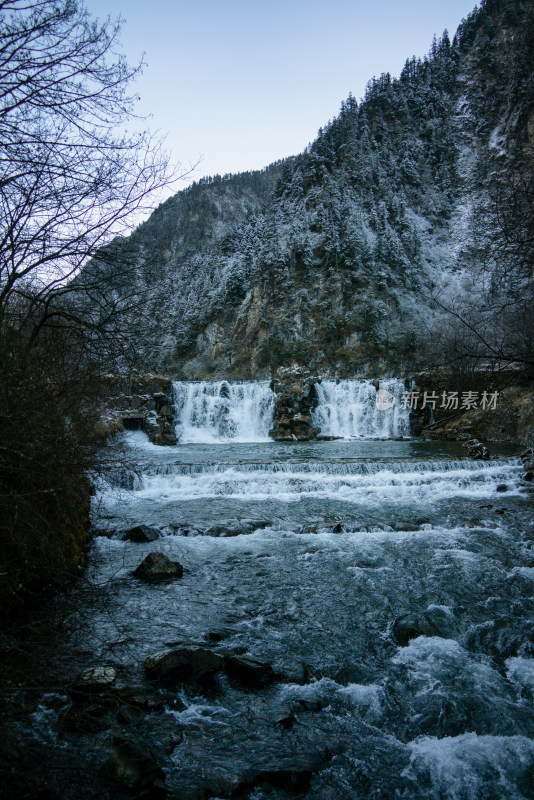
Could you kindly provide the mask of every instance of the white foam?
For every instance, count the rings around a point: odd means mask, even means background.
[[[530,779],[529,773],[534,761],[534,741],[522,736],[481,736],[471,732],[457,736],[440,738],[422,737],[408,744],[412,760],[402,776],[420,782],[424,773],[430,773],[431,785],[428,796],[430,800],[480,800],[487,797],[511,800],[524,800],[525,796],[518,788],[519,778]]]
[[[530,690],[534,690],[534,659],[531,659],[519,657],[510,657],[505,662],[509,679]]]
[[[183,470],[180,465],[167,467],[163,473],[144,474],[130,496],[130,502],[192,500],[204,498],[230,498],[236,500],[260,501],[273,499],[286,503],[296,502],[304,498],[324,499],[376,507],[403,502],[422,504],[431,504],[453,497],[484,499],[492,497],[499,482],[512,479],[515,468],[508,465],[477,464],[466,462],[442,471],[439,465],[417,464],[402,465],[404,471],[397,471],[389,467],[366,473],[356,469],[352,472],[330,468],[329,464],[318,464],[309,470],[296,463],[276,470],[270,465],[233,465],[226,467],[209,466],[201,471]],[[510,490],[510,497],[519,491]]]

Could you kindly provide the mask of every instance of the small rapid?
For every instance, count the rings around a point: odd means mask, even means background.
[[[140,504],[162,500],[169,502],[220,499],[269,504],[299,502],[307,498],[351,505],[373,507],[416,504],[429,505],[455,497],[482,499],[492,497],[498,486],[505,486],[509,497],[516,493],[514,485],[520,466],[502,460],[489,463],[457,460],[428,462],[408,461],[393,461],[388,464],[355,462],[342,464],[329,462],[302,462],[231,464],[177,464],[152,467],[130,479],[130,474],[119,473],[110,483],[129,490],[128,496],[121,496],[120,503]],[[100,502],[106,502],[105,491]]]

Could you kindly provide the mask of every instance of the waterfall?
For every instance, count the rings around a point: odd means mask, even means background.
[[[318,400],[318,404],[313,414],[313,424],[322,428],[320,434],[345,438],[392,438],[410,435],[409,410],[401,408],[401,394],[406,390],[404,381],[400,379],[385,379],[379,381],[380,391],[390,393],[389,408],[377,408],[377,396],[376,381],[366,380],[326,380],[316,386]]]
[[[178,381],[173,383],[177,419],[176,432],[180,443],[253,442],[270,441],[267,434],[273,423],[274,396],[269,381],[232,382],[226,381],[200,382],[188,382]]]
[[[174,382],[174,391],[177,423],[176,430],[179,441],[183,443],[255,442],[269,441],[268,433],[273,423],[274,396],[268,381]],[[313,424],[320,427],[322,435],[346,438],[392,438],[410,435],[409,410],[401,408],[401,395],[405,388],[404,380],[386,379],[379,382],[380,391],[390,393],[389,407],[379,409],[376,402],[377,396],[376,383],[369,380],[326,380],[316,385],[318,404],[313,413]]]

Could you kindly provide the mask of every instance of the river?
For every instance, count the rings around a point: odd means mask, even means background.
[[[95,598],[90,602],[71,599],[71,635],[56,657],[61,664],[112,665],[125,683],[144,681],[143,659],[164,647],[195,644],[225,653],[244,653],[271,665],[277,678],[262,687],[245,686],[221,673],[211,686],[187,685],[161,689],[165,708],[154,713],[176,729],[175,743],[160,754],[157,735],[146,721],[131,728],[157,753],[169,797],[197,800],[237,795],[254,800],[346,800],[350,798],[420,800],[520,800],[534,796],[534,530],[531,499],[514,446],[492,445],[489,462],[469,460],[460,443],[408,439],[407,414],[397,407],[383,412],[369,406],[369,383],[342,381],[325,385],[314,417],[328,435],[344,437],[328,441],[278,443],[267,440],[272,403],[268,384],[176,384],[178,447],[156,447],[139,431],[124,433],[107,447],[112,466],[98,479],[93,511],[96,536],[86,577]],[[34,717],[35,731],[68,762],[85,746],[95,770],[111,748],[110,731],[56,733],[70,700],[43,703]],[[170,583],[149,585],[131,576],[134,568],[154,549],[183,564],[184,577]],[[121,540],[121,531],[141,523],[157,528],[161,538],[145,545]],[[83,797],[98,797],[98,791],[87,785]],[[398,400],[401,383],[387,385]]]

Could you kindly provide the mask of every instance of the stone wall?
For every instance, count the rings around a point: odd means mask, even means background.
[[[175,445],[177,441],[173,423],[172,380],[164,376],[163,375],[111,375],[104,378],[103,394],[107,398],[105,411],[99,423],[99,432],[105,436],[127,429],[140,429],[146,432],[151,442],[158,445]]]

